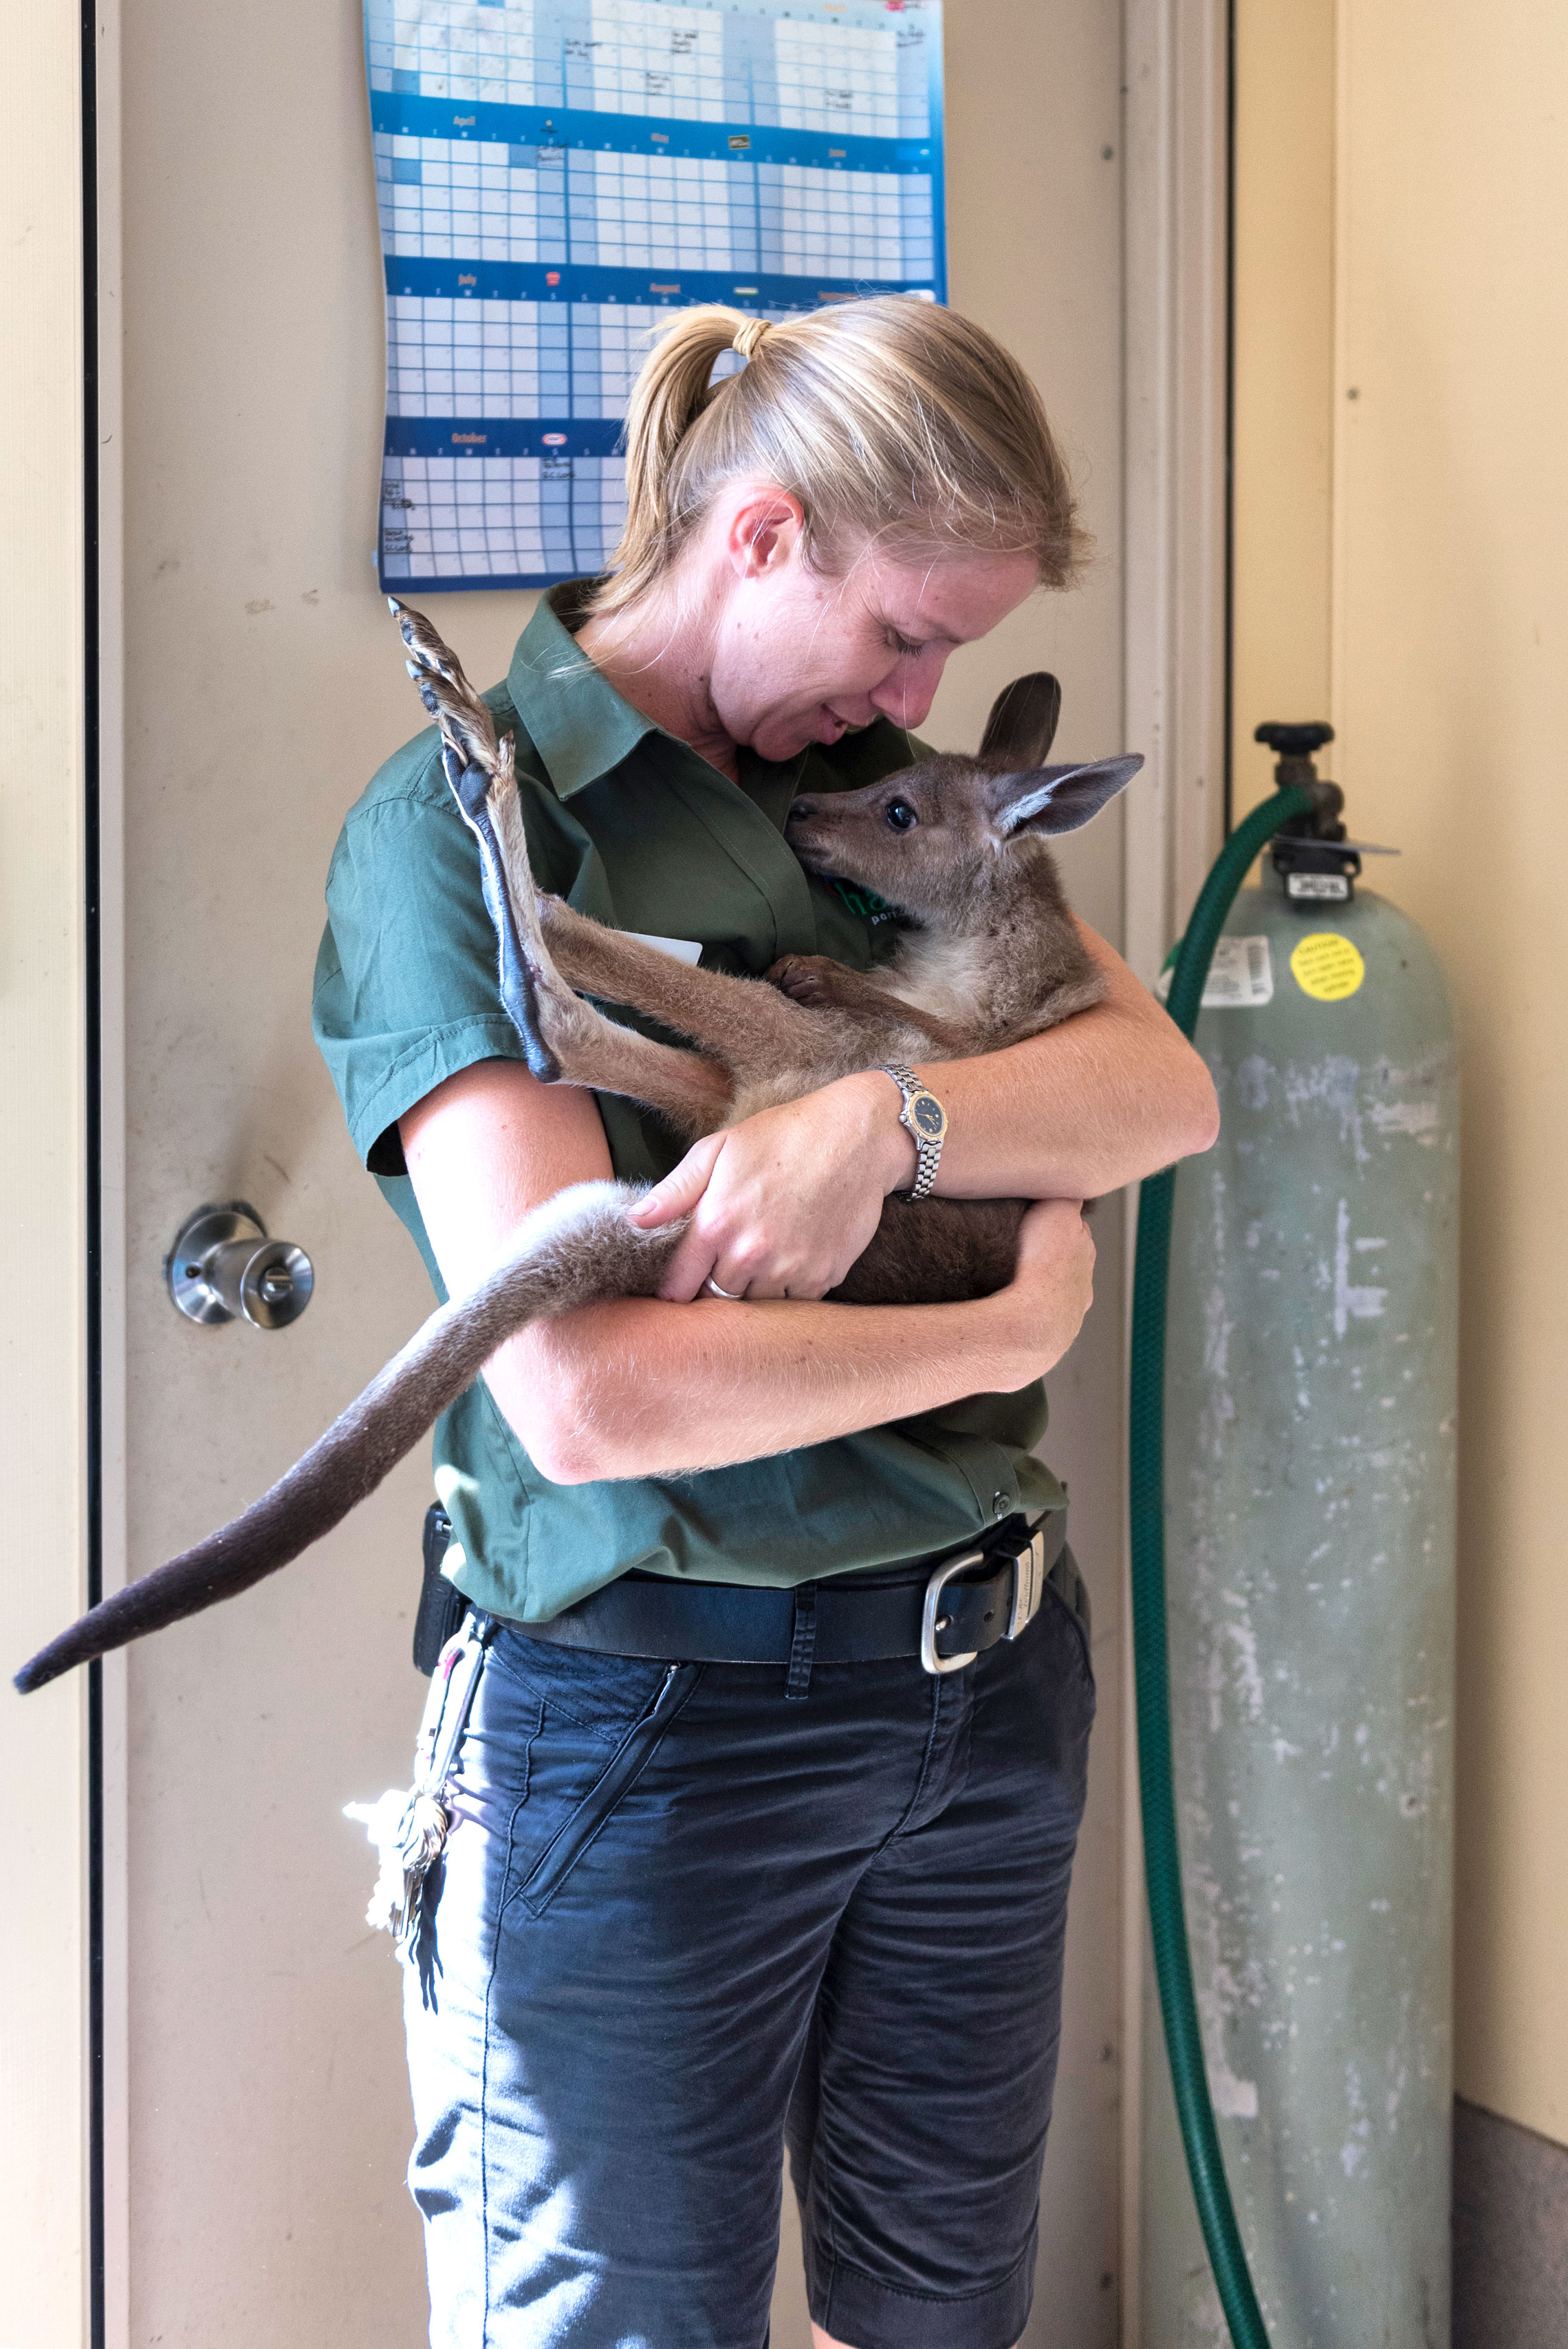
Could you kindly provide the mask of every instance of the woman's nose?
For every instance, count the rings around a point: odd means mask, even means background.
[[[946,649],[934,645],[924,647],[917,657],[901,659],[869,697],[879,712],[904,728],[919,727],[930,713],[947,658]]]
[[[923,723],[932,708],[939,678],[929,678],[923,675],[901,678],[896,672],[886,683],[875,689],[870,697],[874,707],[879,712],[902,727],[915,728]]]

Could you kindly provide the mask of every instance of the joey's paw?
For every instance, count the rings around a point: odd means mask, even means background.
[[[843,976],[840,966],[821,956],[788,956],[779,959],[764,974],[768,982],[797,1002],[809,1005],[829,1004],[836,1000],[835,981]]]

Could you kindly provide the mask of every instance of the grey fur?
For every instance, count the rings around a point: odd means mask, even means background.
[[[788,834],[803,864],[877,891],[911,920],[890,962],[863,975],[820,957],[787,957],[758,981],[696,969],[538,893],[529,866],[510,740],[499,740],[490,713],[425,616],[393,603],[419,693],[441,728],[454,788],[476,767],[489,779],[482,816],[459,793],[469,823],[499,854],[510,916],[503,952],[521,956],[513,1011],[536,1075],[636,1097],[692,1139],[887,1061],[931,1062],[1000,1050],[1094,1005],[1106,988],[1073,924],[1045,834],[1085,822],[1142,763],[1133,759],[1048,769],[1040,765],[1055,730],[1060,688],[1044,675],[1017,680],[997,698],[977,759],[939,756],[856,792],[797,799]],[[655,1295],[686,1223],[644,1234],[625,1219],[629,1186],[591,1183],[562,1193],[525,1219],[504,1262],[470,1293],[442,1307],[300,1461],[232,1524],[99,1605],[43,1650],[15,1677],[26,1692],[81,1662],[242,1590],[288,1562],[346,1517],[480,1373],[498,1347],[530,1321],[615,1297]],[[1010,1278],[1025,1202],[890,1201],[872,1243],[833,1296],[847,1302],[936,1302],[989,1294]],[[607,1019],[585,995],[646,1013],[697,1048],[684,1051]]]

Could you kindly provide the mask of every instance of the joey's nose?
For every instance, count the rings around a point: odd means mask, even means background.
[[[818,812],[820,801],[817,795],[800,794],[792,801],[787,813],[787,823],[808,820]]]

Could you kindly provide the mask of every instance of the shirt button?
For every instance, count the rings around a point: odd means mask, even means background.
[[[994,1493],[993,1502],[994,1513],[998,1519],[1003,1518],[1010,1513],[1010,1505],[1006,1495],[1000,1491]]]

